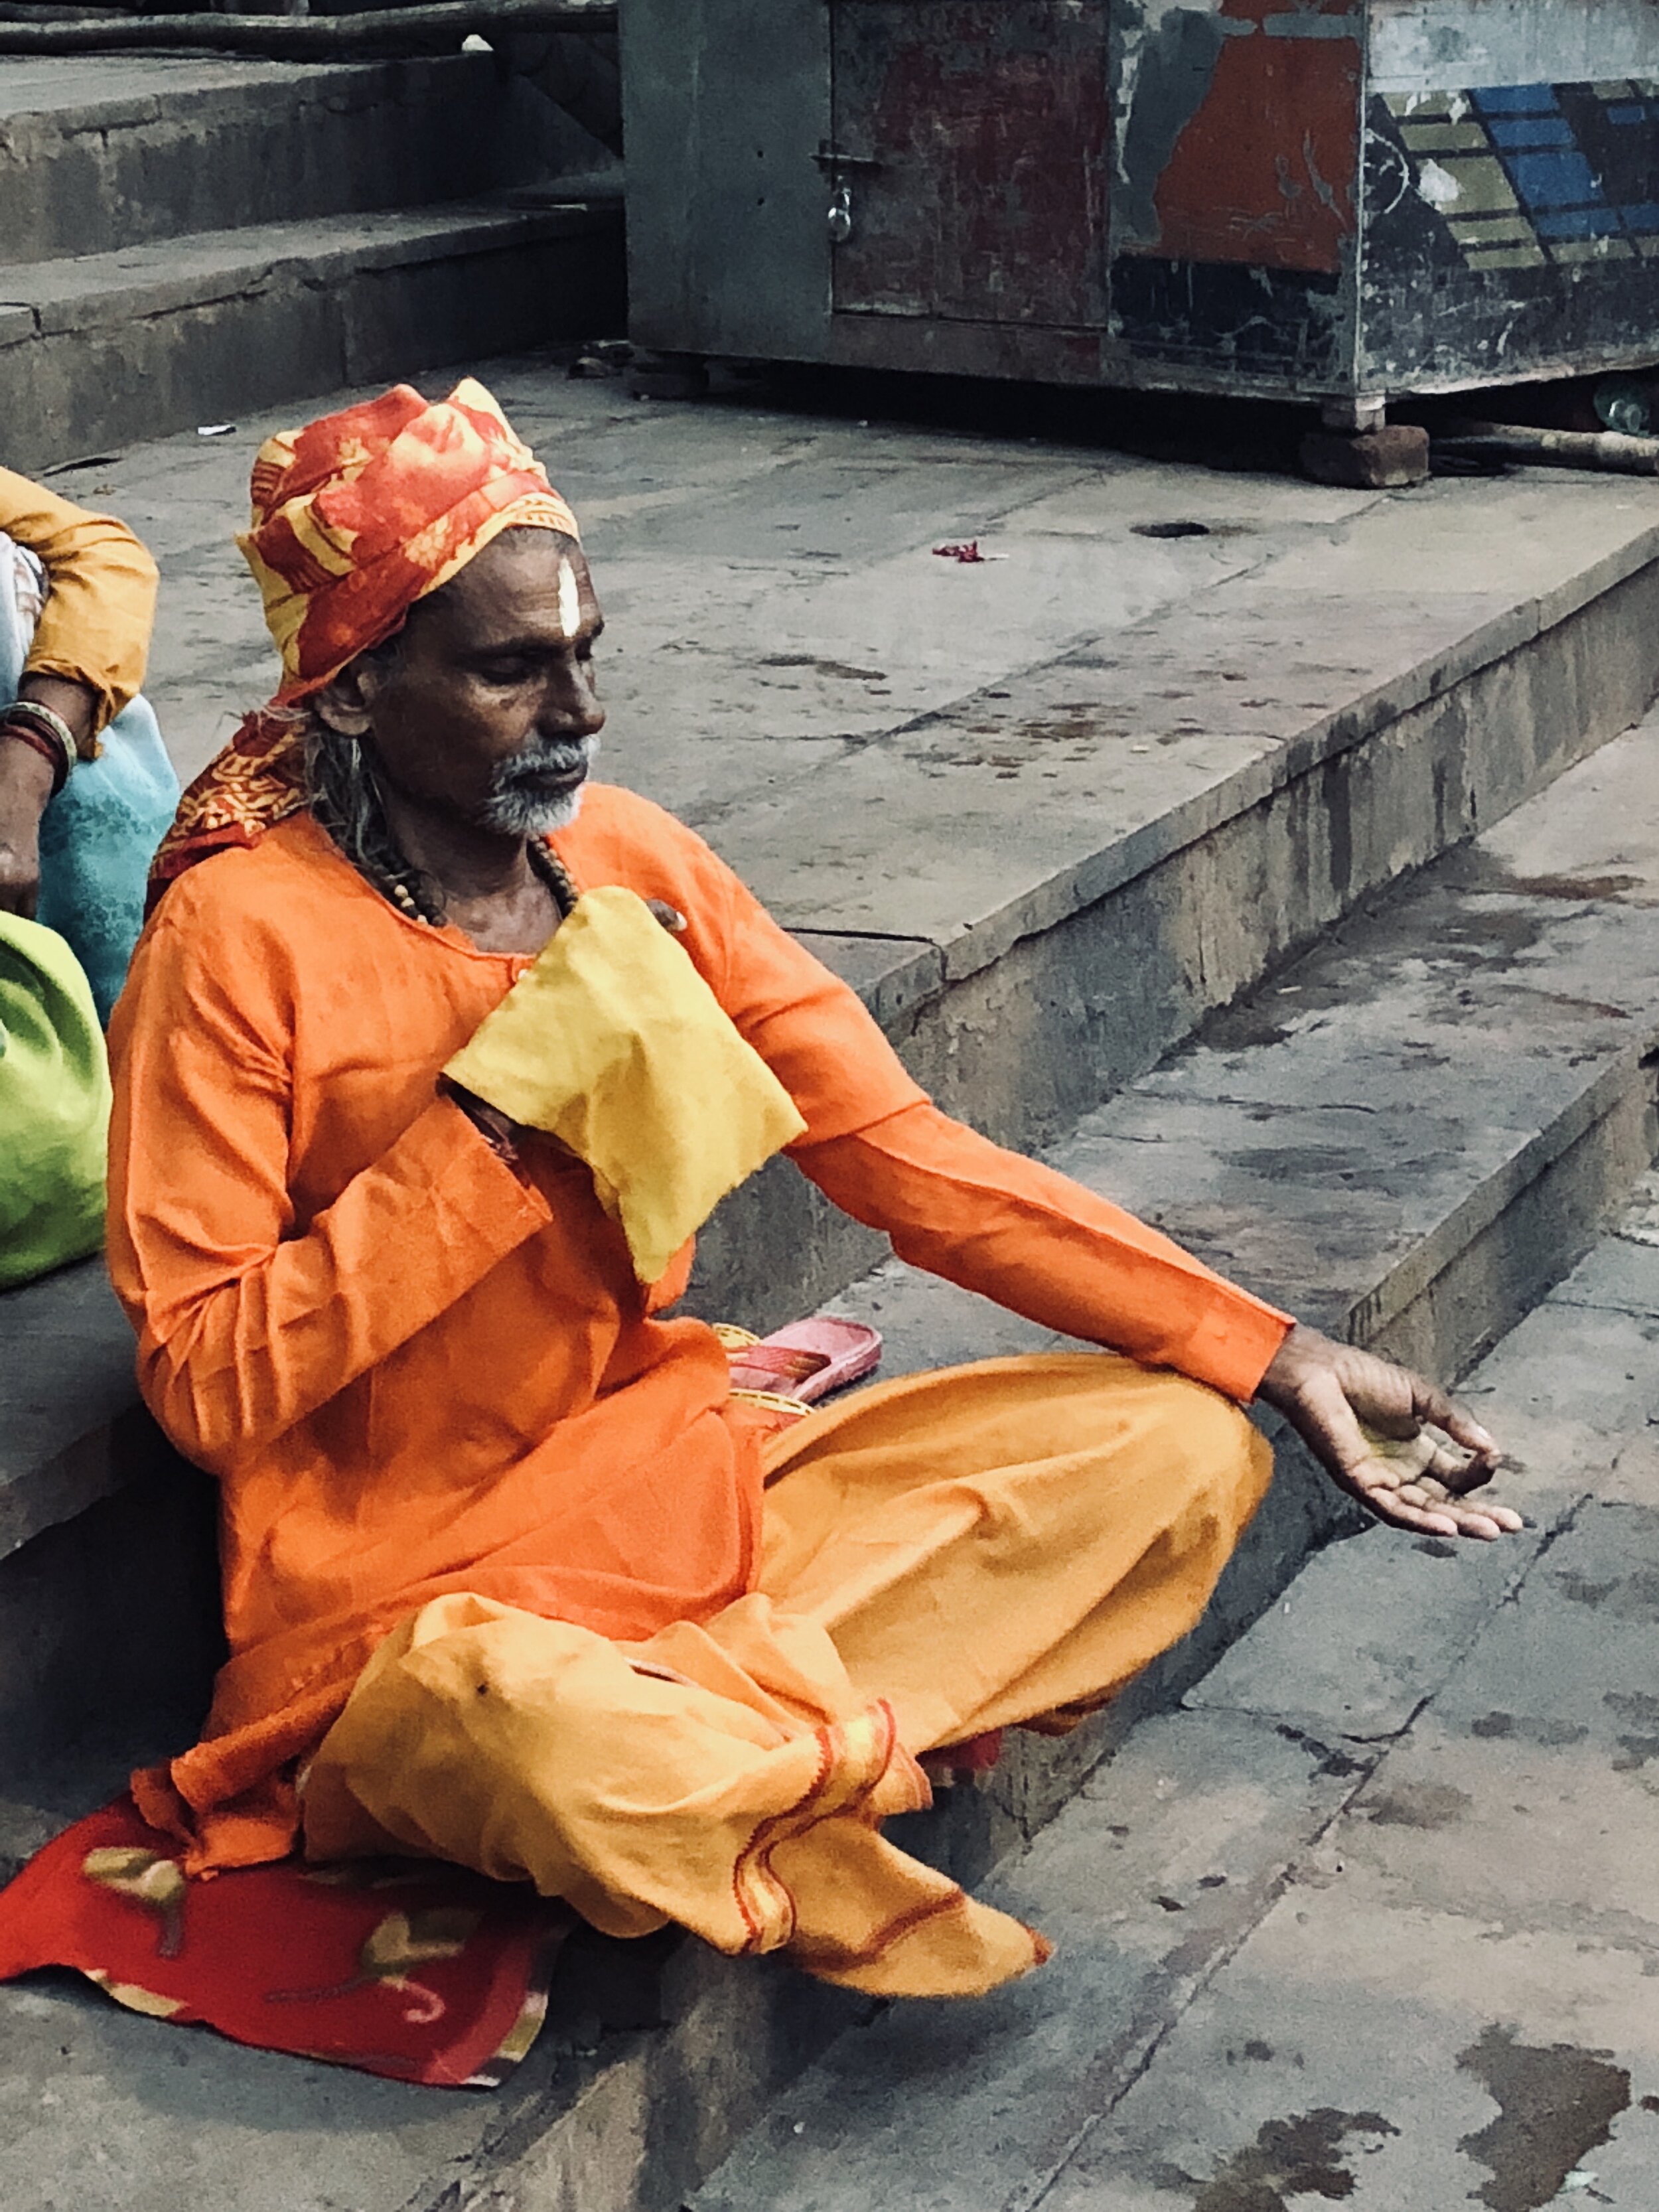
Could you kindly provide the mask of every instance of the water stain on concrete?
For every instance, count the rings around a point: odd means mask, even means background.
[[[1368,1771],[1370,1763],[1335,1749],[1290,1723],[1275,1723],[1274,1733],[1283,1740],[1296,1745],[1317,1761],[1316,1771],[1321,1775],[1341,1778],[1360,1775]]]
[[[1564,1595],[1571,1601],[1598,1609],[1618,1586],[1615,1580],[1595,1581],[1574,1572],[1559,1573],[1555,1579]]]
[[[1205,1042],[1221,1054],[1237,1054],[1282,1043],[1296,1033],[1296,1025],[1286,1008],[1286,1018],[1279,1021],[1265,1004],[1247,1018],[1240,1016],[1225,1032],[1206,1038]]]
[[[1520,1718],[1499,1709],[1479,1717],[1471,1722],[1471,1733],[1480,1739],[1513,1739],[1553,1748],[1582,1742],[1589,1732],[1584,1724],[1546,1719]]]
[[[1430,1783],[1402,1783],[1373,1798],[1364,1810],[1373,1825],[1433,1830],[1452,1826],[1474,1807],[1471,1795],[1449,1784]]]
[[[1352,1146],[1310,1144],[1230,1152],[1226,1157],[1227,1164],[1263,1181],[1308,1184],[1323,1188],[1355,1182],[1367,1162],[1368,1156]]]
[[[1611,1762],[1614,1772],[1637,1772],[1659,1759],[1659,1696],[1640,1692],[1606,1692],[1603,1701],[1617,1717],[1632,1724],[1631,1730],[1617,1736],[1620,1754]]]
[[[1588,2154],[1609,2139],[1613,2121],[1630,2105],[1631,2074],[1609,2063],[1610,2054],[1565,2044],[1533,2047],[1517,2042],[1514,2030],[1493,2024],[1457,2058],[1459,2068],[1477,2076],[1501,2109],[1486,2128],[1460,2139],[1459,2148],[1489,2168],[1492,2179],[1473,2197],[1492,2212],[1536,2212],[1559,2195],[1568,2174],[1580,2169]]]
[[[1539,944],[1547,916],[1535,908],[1518,904],[1465,902],[1450,905],[1437,943],[1447,980],[1455,981],[1460,972],[1511,967]]]
[[[1563,1595],[1569,1600],[1621,1620],[1659,1622],[1659,1569],[1643,1568],[1631,1574],[1605,1580],[1593,1579],[1569,1571],[1558,1571],[1554,1579]]]
[[[1400,2131],[1376,2112],[1350,2113],[1322,2107],[1311,2112],[1263,2123],[1254,2142],[1229,2158],[1193,2197],[1192,2212],[1287,2212],[1291,2198],[1311,2197],[1334,2202],[1352,2197],[1357,2185],[1352,2166],[1342,2162],[1350,2136],[1393,2136]],[[1179,2181],[1193,2187],[1193,2177],[1182,2175]]]
[[[1609,874],[1600,876],[1559,875],[1510,878],[1510,887],[1521,895],[1571,902],[1607,900],[1645,887],[1643,878],[1626,874]]]
[[[1526,994],[1534,1004],[1551,1006],[1565,1012],[1597,1020],[1606,1019],[1627,1022],[1633,1018],[1631,1011],[1615,1005],[1571,994],[1530,992]]]
[[[848,664],[809,655],[792,654],[775,654],[762,657],[757,665],[764,668],[809,669],[818,674],[835,678],[870,683],[882,683],[887,681],[886,672],[857,667]]]

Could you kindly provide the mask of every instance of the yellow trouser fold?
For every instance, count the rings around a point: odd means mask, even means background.
[[[1107,1355],[1055,1353],[898,1379],[805,1419],[771,1444],[760,1588],[702,1626],[678,1622],[631,1647],[470,1594],[441,1597],[404,1622],[379,1648],[312,1765],[305,1789],[306,1848],[314,1858],[395,1850],[440,1856],[563,1898],[605,1932],[635,1936],[674,1919],[728,1954],[782,1949],[819,1977],[882,1995],[975,1995],[1027,1970],[1048,1954],[1041,1937],[884,1841],[879,1821],[930,1802],[917,1754],[986,1730],[1097,1706],[1193,1626],[1268,1482],[1269,1448],[1235,1407],[1200,1386]]]

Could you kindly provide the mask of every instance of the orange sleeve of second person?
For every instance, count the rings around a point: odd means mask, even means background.
[[[923,1102],[863,1131],[795,1152],[799,1164],[845,1212],[886,1232],[901,1257],[1049,1328],[1129,1354],[1146,1365],[1173,1370],[1248,1404],[1291,1326],[1291,1318],[1221,1278],[1128,1212],[1057,1172],[994,1143]]]
[[[83,509],[17,473],[0,468],[0,529],[37,556],[47,572],[49,591],[26,664],[26,673],[55,676],[82,684],[98,695],[94,726],[100,731],[142,688],[154,618],[158,580],[155,562],[132,532],[115,519]]]

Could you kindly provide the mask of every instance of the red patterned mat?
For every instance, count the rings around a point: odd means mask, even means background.
[[[295,1859],[186,1883],[172,1839],[149,1827],[126,1797],[74,1826],[44,1849],[0,1895],[0,1980],[48,1965],[77,1968],[124,2006],[177,2024],[205,2023],[239,2042],[433,2086],[496,2087],[530,2048],[545,2015],[549,1974],[573,1917],[526,1887],[494,1883],[465,1870],[419,1861],[375,1860],[313,1867]]]

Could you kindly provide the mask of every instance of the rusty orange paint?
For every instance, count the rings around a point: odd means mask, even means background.
[[[1337,274],[1354,230],[1358,155],[1360,54],[1357,17],[1342,0],[1223,0],[1222,16],[1249,27],[1226,39],[1208,93],[1179,139],[1154,195],[1162,233],[1152,252],[1171,258],[1249,264],[1273,269]],[[1349,35],[1285,35],[1270,33],[1297,15],[1346,18],[1355,27]]]

